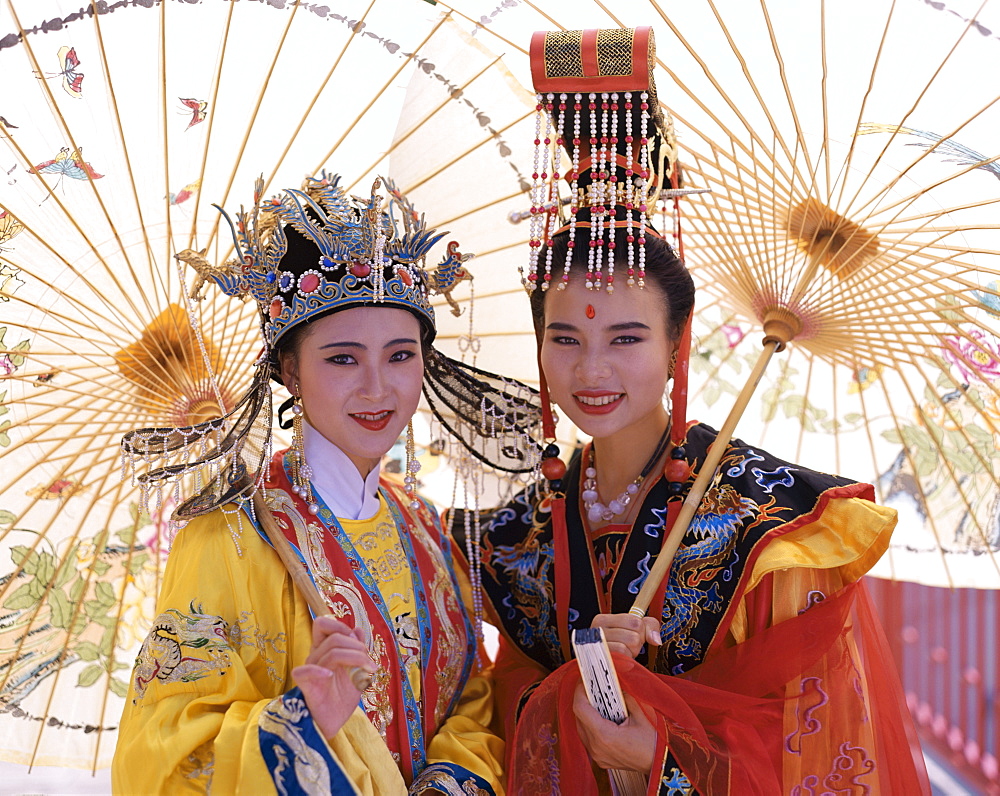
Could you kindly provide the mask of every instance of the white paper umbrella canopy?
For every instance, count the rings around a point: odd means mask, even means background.
[[[426,79],[426,103],[407,140],[426,146],[493,136],[511,106],[495,86],[474,98],[473,75],[496,67],[496,57],[481,48],[452,63],[423,53],[449,53],[455,26],[425,1],[338,3],[336,7],[279,2],[126,2],[92,5],[4,0],[0,7],[0,71],[4,75],[0,138],[0,480],[0,756],[19,763],[107,766],[132,660],[150,625],[167,545],[165,520],[175,495],[152,518],[139,511],[134,485],[120,480],[119,440],[131,428],[198,422],[230,409],[245,390],[261,344],[254,309],[209,290],[200,303],[187,299],[197,275],[173,257],[188,249],[219,265],[231,254],[232,240],[213,203],[232,211],[251,203],[254,180],[263,173],[266,195],[329,168],[355,193],[367,195],[376,174],[389,174],[394,131],[413,71]],[[478,190],[483,204],[517,190],[516,164],[507,148],[495,146],[469,153],[490,188]],[[467,251],[485,250],[470,227],[457,239]],[[433,227],[451,216],[419,204]],[[495,172],[514,175],[514,189],[492,178]],[[449,128],[442,133],[435,112],[449,113]],[[427,260],[431,266],[444,255],[444,243]]]
[[[686,186],[712,190],[680,201],[685,254],[699,286],[701,307],[695,341],[692,416],[719,426],[758,349],[766,316],[794,315],[795,340],[774,362],[738,434],[791,460],[876,483],[881,499],[901,510],[900,526],[879,573],[939,585],[999,587],[996,454],[998,243],[997,91],[988,78],[1000,65],[1000,23],[994,3],[722,1],[686,3],[525,3],[498,7],[479,37],[504,41],[511,70],[527,84],[526,30],[651,24],[657,36],[658,97],[673,116]],[[674,221],[672,212],[663,221],[669,234]]]

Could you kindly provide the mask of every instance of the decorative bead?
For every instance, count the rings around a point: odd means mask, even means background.
[[[354,276],[360,278],[366,278],[371,272],[371,268],[368,264],[360,262],[354,262],[350,268],[350,273]]]
[[[596,502],[599,498],[598,493],[594,490],[590,489],[586,489],[582,491],[582,497],[584,501],[588,503],[592,503]]]
[[[688,478],[690,474],[690,466],[687,461],[680,459],[672,459],[664,466],[664,474],[669,482],[685,482]]]
[[[546,459],[542,464],[541,471],[547,480],[561,479],[565,475],[566,469],[565,463],[559,458],[554,457]]]
[[[667,486],[670,493],[675,495],[679,494],[683,491],[685,486],[683,482],[668,482]]]
[[[671,452],[671,458],[676,459],[682,459],[686,458],[686,449],[682,446],[676,446]]]
[[[554,443],[549,443],[543,451],[542,456],[544,458],[549,458],[558,457],[560,452],[560,448]]]
[[[561,479],[554,479],[549,482],[550,488],[553,492],[558,492],[562,491],[563,485]]]
[[[410,508],[415,511],[419,510],[420,506],[421,505],[419,501],[415,499],[410,502],[409,505]]]
[[[309,503],[308,506],[308,510],[310,514],[316,516],[319,512],[320,508],[317,503]]]

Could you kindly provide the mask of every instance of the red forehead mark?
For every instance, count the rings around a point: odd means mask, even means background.
[[[588,319],[594,319],[596,315],[595,309],[592,305],[588,304],[585,309],[585,314]]]

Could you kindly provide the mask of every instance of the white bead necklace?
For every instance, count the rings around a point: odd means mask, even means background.
[[[596,453],[593,444],[590,450],[590,462],[584,472],[585,478],[581,494],[589,523],[608,522],[625,511],[639,490],[640,486],[661,456],[669,442],[670,424],[668,423],[655,451],[637,478],[618,496],[605,505],[599,499],[596,465]]]

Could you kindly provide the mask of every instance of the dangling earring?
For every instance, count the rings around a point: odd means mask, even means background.
[[[305,460],[303,427],[303,409],[301,405],[300,386],[296,382],[292,397],[293,430],[292,445],[292,470],[293,492],[307,503],[310,514],[314,515],[318,514],[319,506],[314,499],[311,488],[312,469]]]
[[[416,475],[421,468],[420,462],[416,460],[415,453],[415,447],[412,420],[407,424],[407,435],[405,448],[406,452],[406,474],[404,478],[404,488],[408,496],[410,508],[415,511],[419,509],[420,503],[416,496],[416,486],[417,480]]]

